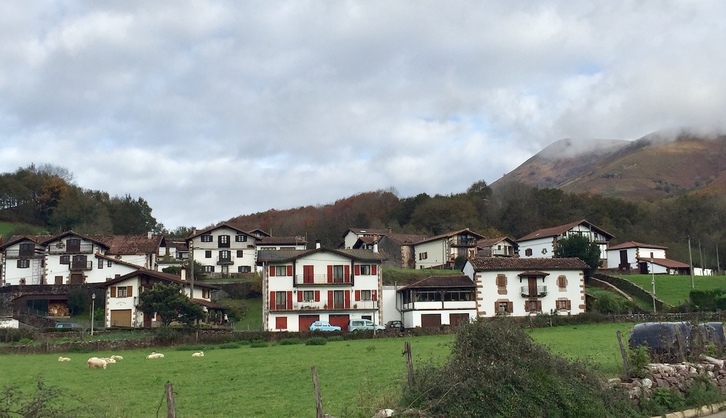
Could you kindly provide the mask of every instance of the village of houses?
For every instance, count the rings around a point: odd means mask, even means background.
[[[163,272],[165,267],[185,265],[190,258],[203,265],[205,278],[223,278],[254,273],[262,275],[263,329],[269,331],[306,331],[314,321],[327,321],[346,330],[351,319],[368,319],[379,325],[398,319],[408,328],[456,325],[476,318],[500,315],[522,316],[544,314],[578,315],[585,312],[585,263],[577,258],[553,258],[556,241],[575,234],[585,236],[600,247],[602,268],[651,274],[689,274],[691,265],[667,258],[666,247],[630,241],[610,246],[613,235],[585,220],[578,220],[569,224],[538,230],[516,240],[506,237],[489,238],[466,228],[435,236],[400,234],[381,229],[350,228],[341,235],[342,243],[339,248],[326,248],[297,237],[276,237],[258,229],[247,232],[226,222],[195,232],[182,241],[172,241],[160,235],[122,236],[88,236],[70,231],[52,236],[16,236],[0,246],[0,293],[15,313],[29,306],[45,306],[50,317],[68,317],[68,292],[75,286],[90,286],[103,297],[105,327],[156,327],[160,318],[143,314],[138,307],[138,294],[158,283],[175,283],[206,312],[206,323],[215,324],[223,322],[225,308],[215,301],[218,288],[202,280]],[[382,271],[387,268],[432,269],[452,269],[456,259],[463,256],[467,259],[459,275],[433,275],[415,283],[400,286],[383,284]]]

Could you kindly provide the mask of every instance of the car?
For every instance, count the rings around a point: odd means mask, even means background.
[[[310,332],[311,331],[327,331],[325,332],[334,331],[340,331],[343,329],[339,326],[331,325],[329,322],[325,321],[314,321],[309,327]]]
[[[71,322],[57,322],[55,328],[58,329],[74,329],[83,328],[83,326],[77,323]]]
[[[385,330],[385,326],[376,324],[372,321],[368,319],[354,319],[349,321],[348,331],[352,332],[364,330]]]
[[[391,320],[393,321],[388,321],[386,324],[386,329],[389,330],[395,330],[399,332],[404,332],[405,328],[403,322],[399,320]]]

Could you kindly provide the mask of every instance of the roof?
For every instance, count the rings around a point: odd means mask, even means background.
[[[328,252],[340,255],[359,261],[382,262],[385,258],[381,253],[375,253],[371,250],[365,249],[330,249],[322,248],[303,250],[262,250],[258,251],[257,260],[259,262],[276,263],[289,262],[308,255],[320,252]]]
[[[390,229],[385,229],[365,228],[349,228],[343,235],[344,238],[348,233],[352,232],[357,235],[384,235],[390,233]]]
[[[114,262],[114,263],[125,266],[137,269],[142,269],[143,267],[135,264],[118,259],[114,257],[109,256],[98,253],[95,253],[95,257],[99,259],[102,259]]]
[[[468,276],[464,275],[457,276],[451,275],[446,275],[442,276],[430,276],[407,286],[398,289],[399,292],[403,290],[410,289],[443,288],[476,288],[476,284]]]
[[[386,237],[400,245],[412,245],[427,239],[428,237],[424,235],[412,234],[385,234]]]
[[[672,268],[676,269],[681,268],[689,268],[690,270],[690,265],[682,262],[670,259],[664,258],[652,258],[654,259],[643,257],[638,257],[637,260],[644,262],[652,262],[657,265],[667,268]]]
[[[0,246],[0,250],[2,250],[23,241],[29,240],[39,245],[44,240],[48,238],[48,235],[12,235],[8,242]]]
[[[515,246],[517,246],[516,242],[510,238],[506,236],[502,236],[504,237],[500,237],[488,239],[481,239],[477,241],[477,246],[482,247],[491,247],[504,241],[508,241]]]
[[[416,243],[417,244],[434,241],[445,238],[449,238],[458,235],[464,234],[464,233],[472,235],[478,239],[484,239],[485,236],[472,231],[468,228],[449,232],[431,237],[425,239]]]
[[[58,241],[69,236],[76,236],[85,240],[90,241],[98,245],[108,248],[111,246],[105,242],[101,240],[105,236],[95,236],[80,234],[70,230],[57,235],[50,237],[40,244],[46,246],[51,242]]]
[[[107,249],[107,253],[116,255],[133,254],[145,254],[158,253],[158,250],[164,240],[163,235],[153,235],[150,237],[147,235],[85,235],[76,233],[72,231],[67,231],[57,235],[13,236],[13,239],[5,246],[9,246],[24,240],[30,240],[40,245],[46,246],[50,243],[57,241],[70,236],[76,236],[85,240],[90,241]]]
[[[252,236],[253,238],[257,238],[256,236],[248,234],[250,233],[239,228],[227,222],[223,222],[218,224],[217,224],[195,232],[188,236],[186,240],[190,240],[198,236],[206,234],[214,230],[222,228],[228,228],[243,234]]]
[[[669,247],[663,246],[650,244],[646,244],[635,241],[628,241],[615,245],[609,246],[607,250],[615,250],[631,248],[645,248],[662,249],[666,249]]]
[[[185,280],[183,280],[178,276],[171,274],[140,268],[139,270],[113,279],[100,284],[100,287],[107,287],[126,280],[133,278],[137,276],[146,277],[156,280],[161,281],[179,284],[184,286],[189,284],[192,282]],[[218,287],[203,282],[195,281],[194,286],[196,287],[214,289],[218,289]]]
[[[475,271],[506,270],[540,271],[553,270],[582,270],[590,268],[587,264],[578,258],[519,258],[494,257],[490,258],[478,258],[469,260]]]
[[[258,239],[257,243],[258,247],[260,245],[306,245],[307,242],[304,237],[289,236],[287,237],[277,237],[263,236]]]
[[[553,237],[561,235],[575,227],[583,224],[588,227],[588,228],[605,236],[609,239],[613,239],[613,235],[605,231],[586,220],[580,220],[572,223],[551,227],[537,230],[517,240],[518,242],[530,240],[547,237]]]

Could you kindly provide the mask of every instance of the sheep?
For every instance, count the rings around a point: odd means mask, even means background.
[[[160,353],[153,352],[145,358],[150,359],[156,359],[163,358],[164,356],[164,355]]]
[[[103,359],[95,357],[90,357],[87,362],[88,368],[101,368],[106,369],[107,367],[107,362]]]
[[[199,351],[201,352],[196,352],[192,354],[192,357],[204,357],[204,355],[203,351]]]
[[[61,355],[58,359],[59,362],[66,362],[71,361],[71,359],[67,357],[62,357]]]
[[[108,358],[101,358],[108,364],[115,364],[116,362],[116,360],[112,357]]]
[[[113,355],[109,358],[111,358],[115,360],[123,360],[123,357],[119,355]]]

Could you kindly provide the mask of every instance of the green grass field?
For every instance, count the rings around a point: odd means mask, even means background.
[[[655,275],[654,277],[650,275],[619,275],[649,291],[652,289],[651,280],[655,278],[655,293],[658,298],[674,306],[682,304],[689,300],[689,293],[691,289],[691,279],[689,275]],[[695,289],[706,290],[720,288],[726,288],[726,276],[694,276]]]
[[[109,416],[137,417],[154,415],[164,392],[164,384],[168,381],[174,385],[178,417],[314,417],[315,405],[311,373],[312,365],[317,369],[325,412],[335,416],[371,417],[377,408],[391,405],[397,397],[406,375],[406,365],[402,353],[405,340],[411,342],[415,366],[427,361],[441,362],[447,358],[454,336],[448,335],[405,338],[385,338],[365,340],[333,341],[324,346],[290,345],[273,345],[257,348],[246,345],[231,349],[207,347],[203,358],[191,358],[191,352],[164,348],[165,359],[148,360],[144,357],[151,350],[132,350],[113,353],[76,353],[64,354],[73,360],[68,363],[57,363],[57,355],[0,355],[0,388],[15,385],[28,392],[35,386],[38,376],[42,376],[48,386],[56,386],[106,408]],[[620,363],[615,331],[620,329],[626,337],[632,324],[600,324],[528,330],[531,336],[557,353],[566,357],[589,360],[608,376],[620,375]],[[125,358],[103,370],[86,368],[85,362],[91,355],[106,356],[121,354]]]

